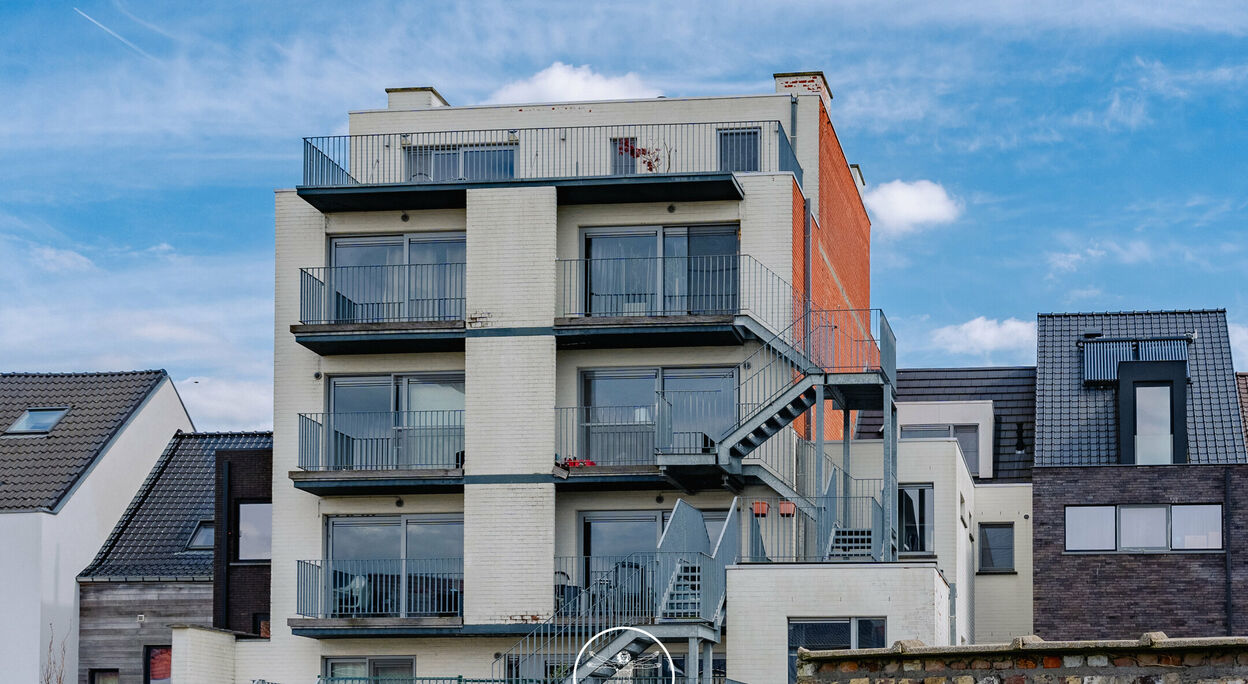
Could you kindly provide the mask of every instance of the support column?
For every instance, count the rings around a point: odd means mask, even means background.
[[[812,427],[814,434],[815,453],[816,496],[822,496],[825,486],[824,470],[825,446],[824,425],[825,415],[825,389],[822,379],[815,387],[814,421]]]
[[[702,684],[712,684],[713,672],[713,645],[710,641],[703,642],[702,675],[701,680]]]
[[[700,639],[691,636],[688,640],[688,649],[685,661],[685,679],[688,684],[699,684]]]
[[[896,527],[897,497],[897,450],[896,417],[892,385],[886,383],[883,387],[884,399],[882,409],[883,472],[882,513],[884,536],[882,554],[884,561],[895,561],[897,556],[897,531]]]
[[[851,512],[851,501],[849,497],[853,495],[852,488],[852,477],[850,473],[851,455],[850,413],[843,400],[839,404],[842,414],[843,429],[842,446],[842,459],[841,463],[842,473],[842,481],[839,485],[842,498],[842,520],[849,521]]]

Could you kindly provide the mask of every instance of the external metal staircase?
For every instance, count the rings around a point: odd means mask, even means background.
[[[699,510],[680,499],[674,508],[656,552],[633,554],[616,562],[630,572],[611,574],[624,579],[614,584],[593,584],[559,606],[552,617],[540,624],[535,630],[494,661],[494,677],[518,684],[597,684],[608,680],[654,645],[650,637],[636,630],[611,628],[640,628],[662,640],[717,641],[724,614],[727,567],[739,557],[741,533],[738,502],[734,501],[718,539],[713,544],[707,535],[705,518]],[[583,646],[586,654],[579,664],[572,662]]]

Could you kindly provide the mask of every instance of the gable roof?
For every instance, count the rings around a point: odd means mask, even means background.
[[[91,580],[162,580],[211,581],[213,574],[213,554],[212,550],[188,551],[186,545],[199,522],[214,520],[215,492],[215,455],[218,450],[272,449],[272,432],[244,432],[186,433],[178,432],[170,442],[94,560],[78,577]]]
[[[1022,367],[946,368],[898,369],[896,387],[898,402],[943,401],[992,401],[995,420],[993,440],[993,482],[1030,482],[1034,443],[1036,368]],[[882,426],[881,411],[861,411],[858,418],[857,438],[879,438]],[[1020,436],[1023,448],[1020,453],[1018,448]]]
[[[162,370],[97,373],[0,373],[0,510],[27,510],[54,509],[90,467],[107,444],[147,398],[169,376]],[[29,407],[69,407],[64,417],[47,434],[6,436],[2,434]]]
[[[1118,403],[1115,389],[1083,386],[1081,345],[1085,330],[1095,330],[1105,338],[1146,339],[1168,336],[1187,336],[1190,385],[1187,398],[1188,463],[1198,464],[1248,463],[1238,402],[1225,310],[1093,312],[1039,314],[1037,332],[1037,408],[1035,466],[1115,465],[1118,461]]]

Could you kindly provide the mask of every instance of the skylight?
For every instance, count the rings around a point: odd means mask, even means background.
[[[213,523],[209,521],[201,521],[198,524],[186,546],[186,550],[212,550],[214,545],[215,537],[215,528]]]
[[[48,433],[65,416],[69,409],[64,407],[41,407],[39,408],[29,408],[6,430],[6,434],[35,434]]]

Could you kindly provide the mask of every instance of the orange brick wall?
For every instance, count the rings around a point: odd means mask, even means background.
[[[863,310],[858,314],[838,314],[836,324],[841,331],[857,327],[870,332],[870,294],[870,222],[826,109],[820,101],[818,140],[819,148],[819,191],[817,216],[812,217],[811,236],[811,307],[818,310]],[[795,183],[793,207],[793,285],[800,290],[805,282],[804,208],[800,190]],[[824,439],[838,440],[842,438],[842,418],[829,401],[825,408]],[[808,438],[810,427],[808,418],[798,422],[797,429],[801,436]],[[843,348],[850,355],[855,351],[838,345],[838,358]],[[848,365],[853,359],[846,357],[835,361]],[[856,418],[851,415],[851,426]]]

